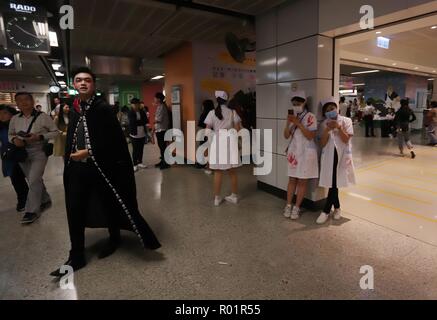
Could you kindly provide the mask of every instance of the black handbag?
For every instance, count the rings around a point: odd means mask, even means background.
[[[28,154],[25,147],[18,147],[14,144],[13,143],[9,143],[7,147],[7,149],[4,156],[7,160],[14,162],[25,162],[28,156]],[[41,113],[37,113],[36,117],[35,115],[26,133],[27,134],[29,134],[36,120]]]
[[[46,156],[49,157],[53,155],[54,146],[53,144],[46,141],[43,146],[43,150]]]

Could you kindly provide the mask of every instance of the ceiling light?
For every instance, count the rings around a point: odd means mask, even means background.
[[[437,30],[437,26],[432,26],[431,29],[435,30],[436,28]]]
[[[433,73],[436,73],[437,71],[435,70],[433,70]]]
[[[376,34],[382,34],[382,32],[381,31],[377,31]]]
[[[164,78],[164,76],[160,75],[158,76],[154,76],[156,77],[151,78],[151,80],[158,80]]]
[[[58,81],[59,84],[64,84],[65,85],[66,84],[65,81]]]
[[[380,72],[380,70],[371,70],[367,71],[363,71],[350,73],[353,75],[360,74],[375,73]]]
[[[57,33],[52,31],[49,32],[50,46],[55,47],[59,47],[57,36]]]
[[[430,79],[427,80],[429,81],[434,81],[435,79],[434,78],[430,78]]]
[[[395,66],[398,64],[396,63],[391,64],[394,66]]]
[[[417,70],[420,68],[418,67],[413,68],[416,70]]]
[[[59,77],[63,77],[65,74],[61,72],[57,72],[59,71],[55,72],[55,75]]]
[[[377,38],[377,47],[385,49],[389,49],[390,45],[390,40],[389,38],[381,37],[381,36]]]
[[[370,59],[368,58],[364,58],[365,61],[368,61]]]
[[[53,62],[52,67],[55,71],[58,71],[62,66],[62,65],[58,63],[54,63]]]

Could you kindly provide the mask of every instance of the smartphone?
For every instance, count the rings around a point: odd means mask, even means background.
[[[288,111],[288,115],[294,115],[294,110],[293,109],[289,109]]]
[[[20,137],[25,138],[32,136],[31,135],[23,131],[19,131],[17,135]]]

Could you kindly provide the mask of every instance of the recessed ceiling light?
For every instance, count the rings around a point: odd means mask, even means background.
[[[353,75],[360,74],[375,73],[380,72],[380,70],[371,70],[367,71],[363,71],[350,73]]]
[[[59,77],[63,77],[65,74],[61,72],[55,72],[55,75]]]
[[[364,58],[365,61],[368,61],[370,59],[368,58]]]
[[[158,80],[164,78],[164,76],[160,75],[158,76],[156,76],[151,79],[153,80]]]
[[[433,73],[436,73],[437,71],[435,70],[433,70]]]
[[[54,63],[53,62],[52,67],[55,71],[58,71],[62,65],[58,63]]]
[[[381,31],[377,31],[376,34],[382,34],[382,32]]]
[[[429,81],[434,81],[435,79],[434,78],[430,78],[430,79],[427,80]]]
[[[413,68],[416,70],[417,70],[420,68],[418,67]]]
[[[391,64],[394,66],[395,66],[398,64],[396,63]]]
[[[437,29],[437,26],[432,26],[431,29],[434,29],[432,30]]]

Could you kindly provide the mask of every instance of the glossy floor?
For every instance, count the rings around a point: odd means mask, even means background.
[[[377,138],[371,139],[360,138],[358,134],[353,144],[359,182],[357,186],[342,192],[344,218],[338,222],[329,221],[325,226],[316,226],[315,221],[319,212],[307,212],[295,223],[282,217],[284,201],[266,193],[257,190],[250,168],[242,168],[239,174],[242,200],[238,206],[225,204],[215,209],[212,204],[212,177],[206,175],[200,170],[189,167],[176,167],[163,172],[153,168],[140,171],[137,175],[138,197],[142,213],[155,230],[164,247],[157,252],[143,252],[134,234],[123,233],[124,245],[114,255],[104,260],[97,260],[96,255],[107,235],[106,230],[87,230],[88,266],[75,275],[75,290],[63,290],[49,277],[48,273],[65,261],[69,246],[62,183],[62,168],[60,159],[51,159],[46,174],[46,183],[55,205],[33,225],[24,227],[19,224],[21,216],[14,211],[15,199],[8,180],[0,178],[0,299],[347,299],[437,299],[437,271],[436,188],[437,180],[436,155],[437,149],[417,147],[418,159],[414,160],[396,157],[396,144],[394,140]],[[365,265],[373,266],[375,274],[375,289],[368,291],[360,289],[360,268]],[[157,160],[156,146],[148,146],[146,150],[147,164],[154,164]],[[229,181],[225,180],[224,194],[229,192]]]

